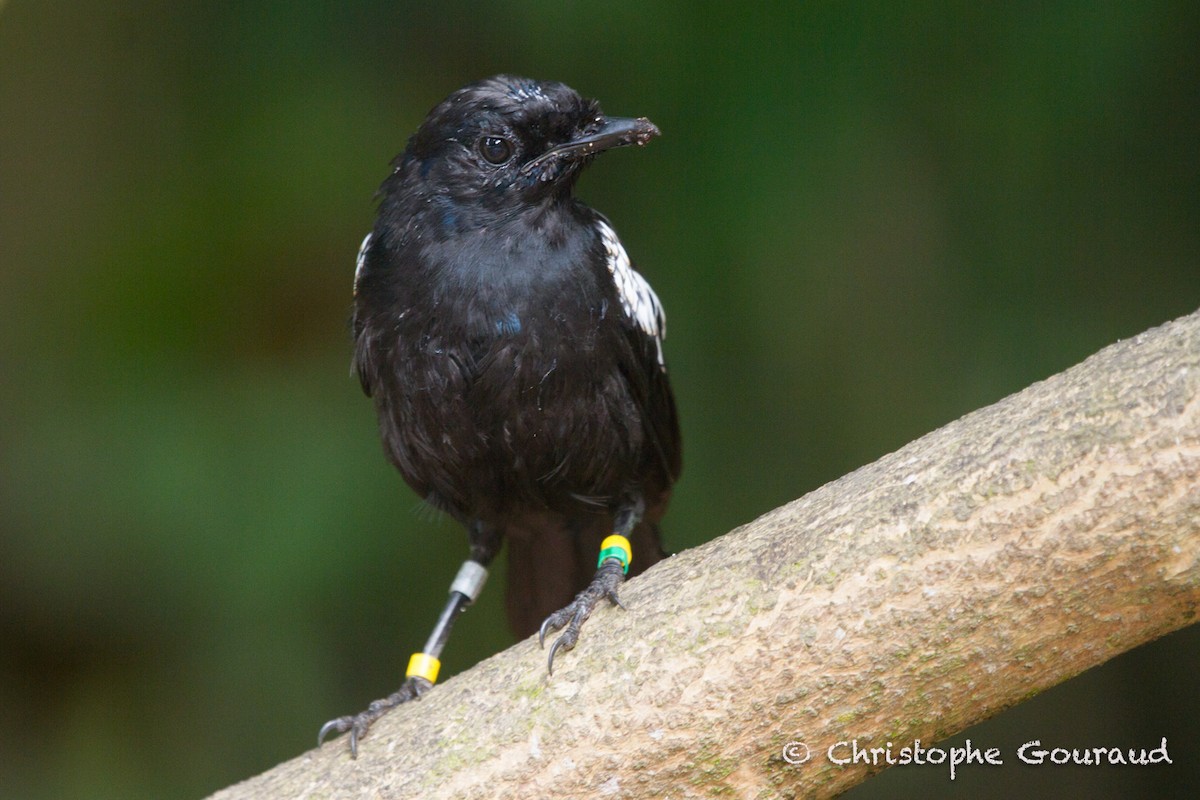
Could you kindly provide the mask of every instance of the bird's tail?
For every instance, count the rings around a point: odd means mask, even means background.
[[[612,518],[604,515],[568,520],[558,515],[546,514],[523,520],[520,528],[510,527],[507,533],[508,548],[507,611],[510,625],[518,638],[524,638],[537,631],[546,617],[568,605],[590,582],[595,573],[601,542],[612,533]],[[634,553],[628,577],[639,574],[664,557],[659,530],[655,522],[644,520],[635,526],[629,538]]]

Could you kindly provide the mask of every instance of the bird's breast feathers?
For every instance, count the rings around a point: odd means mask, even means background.
[[[546,270],[547,264],[559,260],[542,250],[538,258],[516,259],[542,265],[540,279],[524,280],[505,286],[515,276],[511,266],[505,269],[502,248],[462,248],[455,259],[463,277],[470,276],[476,285],[465,291],[451,292],[450,302],[460,301],[474,310],[465,317],[483,321],[482,330],[502,337],[516,334],[537,320],[528,318],[557,308],[560,312],[573,305],[560,293],[577,282],[561,280],[565,276],[557,270]],[[627,322],[654,341],[658,366],[665,369],[662,345],[666,332],[665,313],[657,295],[644,277],[634,269],[627,252],[612,227],[602,218],[596,218],[593,223],[600,242],[607,278],[612,282],[623,316]],[[361,244],[356,261],[354,288],[357,296],[375,238],[373,234],[368,233]],[[582,257],[585,248],[566,260],[573,261]],[[546,290],[553,290],[553,296],[534,297]],[[534,288],[539,281],[547,281],[540,292]]]

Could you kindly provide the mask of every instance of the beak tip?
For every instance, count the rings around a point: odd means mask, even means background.
[[[661,130],[652,122],[647,118],[641,117],[636,119],[636,125],[634,133],[635,144],[639,146],[644,146],[653,138],[661,136]]]

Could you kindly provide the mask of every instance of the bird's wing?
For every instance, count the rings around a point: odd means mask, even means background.
[[[655,292],[643,276],[634,269],[629,257],[612,227],[601,217],[597,222],[609,272],[616,286],[621,305],[627,319],[655,342],[656,361],[660,370],[666,371],[662,350],[662,343],[666,333],[665,313]]]
[[[607,266],[615,285],[623,314],[627,337],[634,355],[626,379],[635,400],[642,410],[644,428],[653,446],[659,455],[663,472],[663,491],[678,478],[681,467],[681,445],[676,406],[667,374],[663,350],[666,327],[665,312],[655,292],[643,276],[637,272],[614,230],[603,217],[598,217],[597,224],[605,254]],[[654,498],[647,498],[647,505],[653,505]]]
[[[366,310],[362,307],[359,295],[359,287],[365,273],[368,259],[370,255],[373,238],[373,233],[369,233],[364,237],[357,254],[353,285],[354,309],[351,321],[351,327],[355,345],[352,367],[353,372],[357,375],[364,393],[368,396],[372,396],[372,387],[376,381],[375,371],[377,362],[372,353],[375,344],[367,329]]]

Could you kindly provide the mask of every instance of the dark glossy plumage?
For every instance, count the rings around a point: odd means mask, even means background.
[[[626,565],[634,575],[663,557],[657,527],[680,469],[680,434],[662,350],[665,321],[657,296],[633,266],[607,220],[571,196],[577,175],[600,150],[647,141],[659,132],[647,119],[607,119],[596,105],[562,84],[499,76],[465,87],[432,110],[383,184],[377,223],[360,250],[355,277],[354,364],[364,390],[375,401],[385,452],[407,482],[432,505],[445,510],[467,528],[470,556],[452,585],[447,605],[401,689],[358,714],[328,721],[318,736],[349,731],[351,753],[377,717],[431,689],[453,621],[477,595],[487,568],[505,540],[509,545],[507,613],[516,634],[560,632],[548,655],[551,670],[556,652],[574,647],[587,616],[605,599],[615,602]],[[614,532],[631,544],[632,562],[609,544],[598,567],[601,541]]]
[[[572,197],[574,180],[592,156],[544,159],[532,169],[527,164],[556,146],[594,131],[604,121],[598,106],[562,84],[499,76],[461,89],[432,111],[383,185],[378,221],[360,256],[354,308],[355,365],[365,391],[375,399],[386,453],[410,485],[427,500],[466,524],[479,519],[502,535],[547,538],[544,527],[555,527],[566,540],[580,529],[608,530],[614,508],[633,493],[644,496],[649,526],[661,515],[680,466],[680,442],[675,407],[665,370],[658,363],[659,342],[624,310],[602,235],[603,217]],[[587,543],[584,569],[555,595],[521,616],[520,634],[565,602],[591,574],[597,541]],[[502,138],[513,143],[512,160],[498,167],[481,154],[481,139]],[[657,559],[657,544],[634,559],[640,569]],[[549,550],[543,558],[561,563],[568,556]]]

